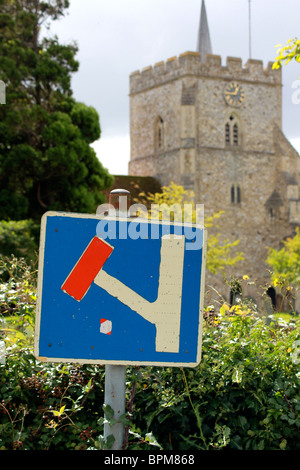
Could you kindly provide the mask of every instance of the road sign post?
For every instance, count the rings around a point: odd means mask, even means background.
[[[120,365],[107,365],[105,367],[105,381],[104,400],[104,404],[110,406],[114,412],[113,419],[118,422],[114,424],[110,424],[109,420],[105,419],[104,424],[104,438],[107,443],[109,435],[112,435],[114,439],[110,450],[121,450],[123,445],[125,430],[124,424],[119,420],[120,416],[124,415],[125,411],[126,387],[126,366]]]
[[[111,426],[107,419],[104,423],[104,438],[106,443],[109,435],[115,437],[111,447],[112,450],[121,450],[123,445],[125,430],[124,424],[118,420],[125,412],[126,390],[126,366],[120,365],[115,365],[105,364],[105,379],[104,400],[104,404],[110,406],[114,412],[114,420],[119,421]],[[115,208],[118,216],[127,218],[130,193],[128,191],[122,190],[114,190],[110,192],[109,204]]]

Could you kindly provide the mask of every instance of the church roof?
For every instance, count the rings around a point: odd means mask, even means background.
[[[206,54],[212,54],[212,49],[209,30],[206,9],[205,4],[205,0],[202,0],[201,12],[199,30],[198,35],[197,48],[197,52],[201,52],[202,61],[204,62]]]

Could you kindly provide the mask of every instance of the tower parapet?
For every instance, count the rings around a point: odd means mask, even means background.
[[[223,66],[221,56],[211,54],[207,54],[204,61],[201,60],[201,53],[188,51],[182,54],[157,63],[153,66],[149,66],[139,71],[133,72],[130,76],[130,94],[134,94],[177,79],[188,75],[192,75],[196,77],[207,77],[228,80],[234,79],[246,82],[262,83],[272,85],[281,85],[281,69],[272,69],[273,62],[269,62],[265,69],[263,65],[263,61],[259,60],[249,59],[243,68],[242,58],[227,57],[225,66]]]

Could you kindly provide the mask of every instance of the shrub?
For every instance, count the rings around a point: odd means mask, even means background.
[[[4,221],[0,221],[0,253],[3,256],[8,256],[13,255],[19,258],[23,257],[28,261],[26,262],[36,261],[38,246],[37,238],[38,240],[39,225],[30,220],[12,221]]]
[[[299,449],[299,408],[299,367],[294,359],[293,346],[299,337],[299,330],[288,327],[281,329],[266,326],[263,320],[248,314],[230,312],[230,316],[219,317],[210,325],[206,325],[203,337],[203,356],[200,365],[194,369],[151,369],[144,373],[144,382],[139,385],[139,391],[135,397],[136,409],[132,419],[142,428],[151,429],[153,433],[164,449],[211,449],[228,448],[248,450],[273,449]],[[146,398],[143,387],[149,391]]]
[[[223,449],[256,450],[300,450],[299,437],[299,352],[300,336],[299,327],[296,323],[268,324],[251,308],[241,305],[230,307],[224,304],[217,313],[205,311],[201,363],[194,369],[143,367],[127,367],[127,388],[126,449],[200,450]],[[0,362],[0,449],[40,450],[45,449],[97,449],[105,447],[103,436],[103,409],[105,370],[104,366],[69,364],[48,364],[36,360],[32,353],[35,300],[35,276],[23,261],[14,259],[4,260],[9,277],[1,286],[1,311],[2,325],[0,334],[6,345],[6,364]]]

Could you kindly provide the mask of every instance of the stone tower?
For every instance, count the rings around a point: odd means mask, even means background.
[[[219,222],[219,228],[225,240],[240,240],[238,249],[244,253],[245,259],[234,268],[234,275],[239,276],[246,274],[256,280],[259,286],[269,281],[266,268],[267,247],[278,247],[285,237],[293,235],[296,225],[300,225],[299,155],[282,133],[282,91],[281,70],[272,70],[272,62],[265,69],[261,60],[250,60],[243,66],[241,58],[228,57],[224,67],[220,56],[212,54],[205,4],[202,0],[200,25],[196,52],[187,52],[130,74],[130,122],[131,156],[129,167],[129,175],[153,176],[163,185],[169,185],[172,181],[194,191],[195,202],[204,204],[206,214],[225,211]],[[229,294],[220,278],[208,276],[208,283],[212,283],[228,301]],[[250,296],[254,295],[250,286],[246,286],[244,294]]]

